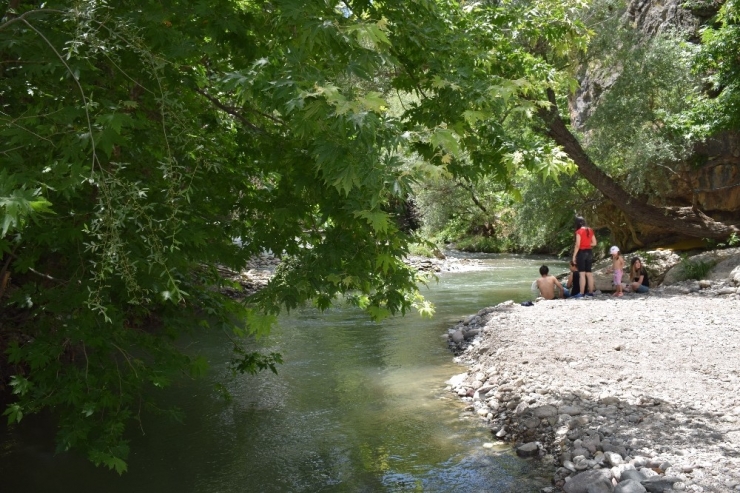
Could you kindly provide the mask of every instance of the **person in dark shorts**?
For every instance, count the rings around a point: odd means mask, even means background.
[[[572,260],[576,264],[580,279],[580,293],[576,293],[572,297],[577,299],[585,296],[594,296],[594,283],[592,271],[592,266],[593,258],[592,249],[597,243],[594,231],[586,225],[586,220],[579,216],[575,218],[575,245]]]

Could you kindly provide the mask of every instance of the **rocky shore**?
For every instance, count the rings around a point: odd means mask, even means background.
[[[483,309],[448,330],[449,341],[458,361],[469,369],[449,381],[449,389],[469,404],[468,410],[487,422],[495,438],[512,443],[520,456],[532,457],[552,467],[552,485],[542,492],[592,493],[607,492],[623,493],[684,491],[697,492],[740,492],[740,252],[736,250],[706,255],[713,267],[702,280],[682,281],[672,269],[662,273],[663,285],[653,287],[649,294],[627,294],[619,299],[606,294],[583,300],[538,300],[532,307],[509,302]]]
[[[219,271],[224,278],[239,284],[240,289],[233,287],[222,287],[221,291],[234,298],[243,298],[252,294],[265,287],[274,274],[275,269],[282,261],[270,253],[251,258],[247,266],[239,272],[219,266]],[[467,270],[473,270],[480,267],[482,262],[476,259],[463,259],[451,257],[439,258],[430,258],[418,256],[411,256],[405,259],[406,263],[419,271],[432,273],[453,272],[459,272]]]

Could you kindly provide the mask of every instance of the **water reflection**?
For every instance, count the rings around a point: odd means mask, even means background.
[[[0,471],[8,491],[59,492],[293,492],[337,491],[358,492],[456,491],[461,492],[534,492],[538,484],[531,466],[505,451],[482,447],[491,437],[487,429],[474,416],[464,416],[462,404],[443,389],[445,380],[464,369],[454,364],[442,336],[453,322],[481,308],[510,298],[517,302],[532,299],[531,284],[543,259],[512,256],[486,256],[484,271],[445,274],[424,293],[437,305],[437,315],[432,321],[412,315],[374,323],[353,309],[337,309],[321,314],[306,308],[281,317],[278,329],[257,344],[262,350],[282,352],[285,362],[277,375],[242,376],[229,387],[234,399],[228,404],[216,397],[212,384],[224,377],[228,348],[218,334],[208,334],[199,342],[214,368],[210,378],[169,390],[166,397],[187,412],[184,426],[151,416],[145,420],[147,435],[133,435],[130,472],[122,477],[92,467],[83,459],[72,454],[51,457],[48,444],[25,429],[3,436]],[[552,272],[566,271],[566,263],[548,261]]]

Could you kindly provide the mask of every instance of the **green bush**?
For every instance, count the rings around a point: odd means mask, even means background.
[[[419,242],[415,243],[409,243],[409,254],[419,256],[430,258],[436,257],[435,253],[435,249],[440,250],[437,246],[430,242]]]
[[[500,239],[493,237],[473,236],[460,239],[454,246],[459,250],[469,252],[498,253],[508,251],[510,251],[511,246],[506,239]]]
[[[709,272],[717,263],[713,261],[693,261],[687,258],[681,261],[680,266],[680,271],[684,280],[694,279],[697,280],[704,279]]]

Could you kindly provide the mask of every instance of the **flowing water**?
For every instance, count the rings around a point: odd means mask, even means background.
[[[180,407],[187,413],[183,425],[150,415],[144,419],[144,433],[132,433],[129,472],[122,476],[93,466],[74,454],[54,455],[48,429],[26,426],[9,432],[0,430],[0,489],[4,492],[135,492],[139,493],[324,492],[534,492],[548,482],[532,463],[518,459],[507,447],[493,446],[490,431],[444,388],[449,377],[466,370],[454,363],[443,334],[463,317],[504,300],[524,301],[535,297],[530,288],[543,259],[506,255],[479,255],[484,264],[481,270],[444,274],[423,293],[436,304],[437,313],[431,321],[412,314],[375,323],[352,308],[339,308],[322,313],[306,308],[281,317],[277,329],[256,344],[261,350],[281,352],[285,361],[276,375],[266,371],[256,376],[242,375],[227,385],[234,399],[225,403],[214,390],[214,384],[223,378],[230,349],[216,333],[198,341],[214,368],[208,378],[188,382],[166,392],[166,402]],[[565,271],[565,263],[548,260],[552,274]]]

